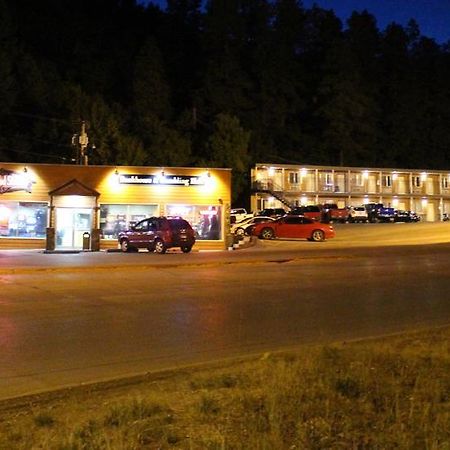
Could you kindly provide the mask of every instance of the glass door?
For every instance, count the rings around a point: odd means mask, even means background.
[[[91,233],[92,225],[92,210],[84,208],[56,208],[56,247],[62,249],[82,249],[83,245],[83,233],[87,232]]]

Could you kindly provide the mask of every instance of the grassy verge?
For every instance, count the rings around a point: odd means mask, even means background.
[[[169,448],[194,449],[450,449],[450,328],[441,328],[375,340],[328,346],[308,346],[295,352],[263,355],[262,357],[224,363],[210,367],[194,368],[151,375],[121,383],[79,388],[7,402],[0,403],[0,449],[164,449]]]

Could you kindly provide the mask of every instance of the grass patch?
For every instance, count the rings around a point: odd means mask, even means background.
[[[241,361],[227,362],[207,368],[193,368],[165,374],[152,375],[129,384],[119,383],[115,386],[72,389],[57,395],[31,397],[19,404],[5,402],[0,405],[0,449],[25,449],[40,448],[60,450],[97,449],[323,449],[450,449],[450,327],[368,341],[326,346],[309,346],[294,352],[266,355]]]

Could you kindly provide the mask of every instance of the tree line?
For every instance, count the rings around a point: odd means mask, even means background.
[[[132,0],[0,0],[0,161],[71,163],[76,153],[70,141],[85,120],[90,140],[88,155],[90,164],[225,167],[232,167],[234,194],[238,197],[248,185],[248,170],[255,162],[436,169],[449,169],[450,128],[450,47],[421,34],[418,24],[412,19],[407,26],[392,23],[380,31],[373,15],[367,11],[353,12],[345,24],[331,11],[319,7],[305,8],[300,0],[208,0],[204,6],[200,0],[168,0],[165,10],[151,3],[144,5]]]

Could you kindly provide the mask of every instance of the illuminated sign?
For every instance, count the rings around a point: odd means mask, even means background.
[[[153,175],[131,174],[119,174],[119,183],[124,184],[156,185],[183,186],[196,186],[205,184],[204,177],[200,176],[161,175]]]
[[[20,173],[16,172],[6,169],[0,168],[0,194],[18,191],[25,191],[31,194],[31,190],[33,182],[25,173]]]

